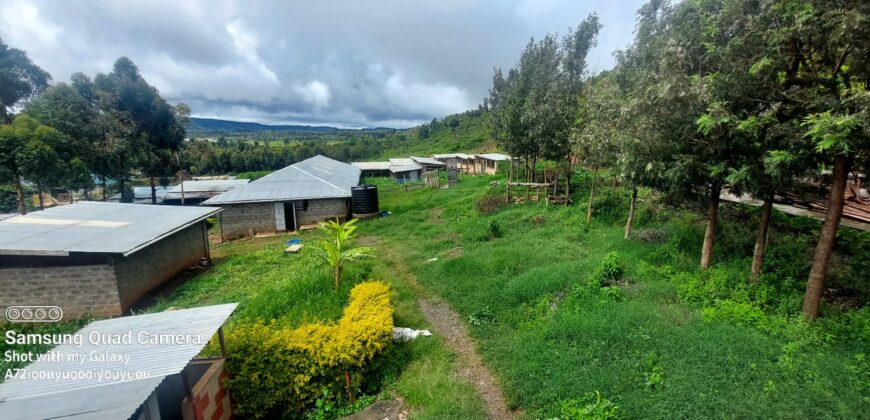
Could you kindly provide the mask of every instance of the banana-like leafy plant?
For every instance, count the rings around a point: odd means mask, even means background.
[[[364,247],[348,248],[349,240],[357,228],[355,224],[359,219],[353,219],[341,224],[338,220],[319,223],[318,228],[325,233],[326,239],[320,239],[320,246],[323,252],[322,257],[333,268],[334,285],[337,291],[340,287],[343,268],[345,263],[373,257],[374,248],[368,247]]]

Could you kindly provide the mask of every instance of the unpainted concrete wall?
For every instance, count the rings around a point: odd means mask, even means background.
[[[250,235],[252,228],[254,234],[265,233],[276,233],[276,228],[274,202],[264,202],[266,203],[225,204],[221,213],[221,234],[223,240],[230,240]],[[318,199],[294,201],[296,210],[296,222],[297,226],[312,224],[337,218],[343,220],[347,218],[350,212],[350,198],[328,198],[326,199]],[[286,228],[292,230],[292,225]]]
[[[205,223],[203,220],[126,257],[119,255],[113,256],[117,281],[118,295],[124,311],[128,308],[146,293],[158,287],[190,267],[198,264],[202,258],[208,258],[207,242],[205,236]]]
[[[95,265],[0,268],[0,313],[5,313],[6,307],[21,305],[60,306],[64,312],[64,319],[70,319],[92,312],[98,316],[110,316],[119,315],[122,311],[118,293],[115,271],[110,264]]]
[[[329,199],[308,200],[307,210],[304,210],[304,204],[300,201],[296,202],[296,211],[297,225],[315,224],[324,221],[338,219],[342,220],[346,219],[350,212],[350,198],[331,198]]]
[[[221,230],[222,239],[227,240],[235,239],[241,237],[248,236],[252,228],[254,234],[268,232],[275,232],[276,228],[273,202],[265,202],[261,203],[253,203],[231,204],[222,206],[223,210],[220,214]]]

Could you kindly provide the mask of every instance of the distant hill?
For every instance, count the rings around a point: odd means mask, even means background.
[[[198,134],[209,133],[247,133],[270,132],[303,133],[333,133],[353,131],[391,131],[395,129],[385,128],[345,129],[335,127],[327,126],[291,125],[272,125],[249,122],[244,122],[207,118],[201,118],[191,117],[190,124],[187,128],[188,133]]]

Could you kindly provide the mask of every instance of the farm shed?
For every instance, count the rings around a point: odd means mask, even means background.
[[[401,184],[418,181],[422,179],[422,173],[423,167],[411,159],[409,158],[395,158],[390,160],[390,172],[397,182]]]
[[[279,170],[259,179],[203,202],[202,206],[220,206],[223,210],[220,216],[222,239],[230,239],[262,233],[272,233],[295,230],[300,226],[336,218],[345,219],[351,214],[351,187],[359,185],[360,171],[357,167],[318,155]]]
[[[236,303],[116,318],[92,322],[74,334],[40,359],[27,366],[27,371],[66,374],[60,377],[12,378],[0,385],[0,412],[3,418],[13,420],[36,419],[133,419],[137,420],[202,419],[222,420],[232,418],[230,397],[223,383],[226,376],[223,358],[200,359],[196,357],[217,332],[224,356],[223,336],[220,328],[236,307]],[[106,342],[112,337],[130,337],[122,341]],[[70,374],[92,372],[91,377]]]
[[[221,209],[176,207],[100,202],[78,202],[0,221],[0,310],[17,305],[56,305],[62,308],[65,316],[72,317],[90,312],[105,316],[120,315],[144,295],[185,270],[210,257],[205,218],[218,213]]]
[[[386,177],[391,176],[390,167],[390,162],[352,162],[351,165],[360,169],[362,177]]]
[[[490,153],[486,154],[479,154],[475,156],[472,173],[495,175],[501,162],[508,162],[511,160],[510,156],[497,153]]]
[[[447,154],[436,154],[431,157],[436,160],[445,163],[448,168],[454,168],[458,169],[460,173],[471,173],[472,171],[474,160],[474,156],[462,153],[451,153]]]
[[[421,157],[411,156],[412,160],[423,167],[423,171],[426,172],[442,170],[447,170],[447,164],[432,158]]]
[[[241,186],[248,184],[251,181],[247,179],[225,179],[223,180],[193,180],[183,181],[181,184],[174,186],[168,190],[163,198],[163,204],[180,205],[197,205],[208,199]]]
[[[152,204],[152,194],[150,186],[140,186],[132,188],[133,197],[132,198],[131,203],[140,204]],[[161,204],[165,196],[172,187],[170,186],[155,186],[155,193],[157,204]],[[121,202],[121,194],[119,193],[108,198],[108,201],[115,202]]]

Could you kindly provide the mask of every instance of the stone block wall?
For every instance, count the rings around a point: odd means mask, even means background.
[[[273,202],[264,202],[262,203],[253,203],[231,204],[222,206],[223,210],[220,214],[221,230],[222,239],[229,240],[249,235],[250,229],[253,229],[255,234],[267,232],[275,232],[276,228]]]
[[[222,206],[221,219],[221,235],[223,240],[231,240],[250,235],[252,228],[254,234],[265,233],[275,233],[277,228],[275,218],[275,202],[232,204]],[[338,218],[344,220],[348,217],[350,210],[350,198],[327,198],[295,201],[296,215],[296,226],[315,224],[322,221]],[[292,230],[292,226],[286,227]]]
[[[346,219],[350,211],[350,198],[330,198],[326,199],[308,200],[307,210],[303,210],[304,207],[302,202],[296,202],[296,213],[297,225],[302,225],[315,224],[327,220],[332,220],[336,218],[342,220]]]
[[[98,316],[112,316],[121,314],[122,310],[119,298],[114,268],[108,264],[97,265],[0,268],[0,313],[5,314],[6,307],[20,305],[52,305],[61,307],[64,312],[64,319],[74,318],[91,312]]]
[[[117,281],[117,287],[121,305],[125,310],[145,294],[181,273],[191,266],[197,265],[201,259],[208,257],[207,242],[204,235],[206,231],[205,222],[201,221],[162,239],[126,257],[119,255],[113,257]]]

